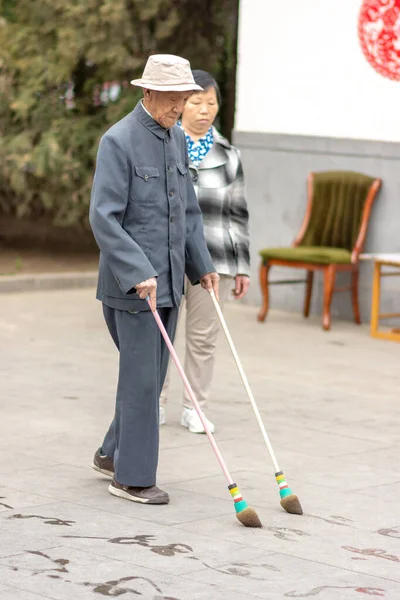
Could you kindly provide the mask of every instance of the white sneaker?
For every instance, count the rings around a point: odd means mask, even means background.
[[[166,418],[166,412],[163,406],[160,405],[159,410],[159,426],[165,425],[167,421]]]
[[[195,409],[184,408],[181,419],[181,425],[189,429],[190,433],[205,433],[205,430],[198,414]],[[203,412],[202,414],[212,434],[216,430],[214,424],[207,419]]]

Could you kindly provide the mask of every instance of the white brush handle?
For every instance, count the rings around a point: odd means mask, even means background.
[[[222,311],[213,291],[211,289],[210,294],[228,342],[247,393],[263,436],[266,445],[272,460],[275,469],[275,473],[279,472],[280,470],[278,463],[267,433],[262,420],[248,381],[243,369],[232,339],[222,312]]]

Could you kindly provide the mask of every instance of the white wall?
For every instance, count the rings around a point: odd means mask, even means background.
[[[400,141],[400,82],[394,82],[376,73],[363,56],[357,34],[358,16],[362,0],[240,0],[238,86],[235,130],[268,132],[391,141]]]

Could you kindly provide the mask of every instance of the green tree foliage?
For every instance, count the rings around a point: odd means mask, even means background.
[[[222,80],[223,93],[231,98],[234,66],[237,0],[84,0],[0,0],[0,212],[27,218],[51,217],[54,224],[65,226],[76,225],[86,226],[91,184],[99,138],[108,127],[129,112],[139,99],[141,91],[129,85],[122,86],[119,100],[96,106],[93,100],[94,90],[108,81],[126,82],[139,75],[149,55],[156,52],[174,53],[187,57],[194,67],[209,70]],[[69,82],[74,82],[73,104],[68,106],[65,96]],[[229,134],[231,115],[225,121],[224,132]]]

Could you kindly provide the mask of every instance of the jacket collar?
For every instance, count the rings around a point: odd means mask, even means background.
[[[214,142],[215,142],[229,149],[231,148],[231,146],[228,140],[220,134],[218,130],[213,126],[213,134]]]
[[[165,139],[167,134],[170,130],[163,128],[160,124],[156,122],[153,118],[144,108],[141,99],[136,106],[133,111],[133,115],[150,131],[154,134],[161,139]]]
[[[223,165],[227,163],[229,159],[228,157],[227,150],[231,148],[229,143],[218,131],[214,126],[213,128],[213,136],[214,144],[208,152],[197,168],[199,170],[215,168]],[[191,162],[190,167],[196,168]]]

